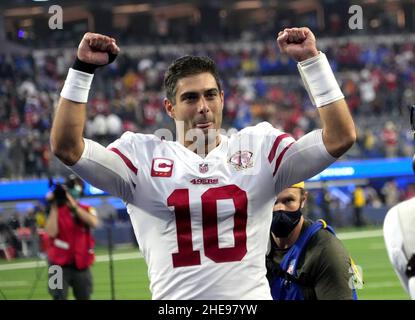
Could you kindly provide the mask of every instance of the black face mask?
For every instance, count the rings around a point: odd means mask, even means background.
[[[273,211],[273,216],[272,220],[271,229],[272,233],[277,237],[286,238],[298,224],[301,218],[302,214],[301,210],[301,206],[297,211],[287,211],[281,210]]]

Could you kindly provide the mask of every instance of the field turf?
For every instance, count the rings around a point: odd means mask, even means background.
[[[363,288],[358,290],[359,300],[392,300],[401,299],[406,300],[410,298],[402,288],[389,262],[380,230],[371,228],[366,230],[343,230],[339,234],[344,244],[351,254],[356,264],[360,266],[363,273],[364,283]],[[26,259],[17,259],[10,262],[0,259],[0,299],[50,299],[47,289],[47,270],[44,260]],[[137,249],[130,247],[125,248],[119,248],[114,251],[114,284],[115,299],[151,299],[146,265],[143,258],[137,254]],[[92,268],[94,280],[94,291],[92,299],[111,299],[108,256],[106,248],[97,248],[97,261]],[[72,294],[69,299],[73,299]]]

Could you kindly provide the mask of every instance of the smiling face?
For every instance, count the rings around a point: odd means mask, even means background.
[[[165,106],[167,113],[176,121],[176,130],[178,135],[179,141],[187,147],[194,142],[194,137],[203,137],[203,144],[206,146],[212,143],[216,145],[222,123],[222,114],[224,102],[224,95],[218,86],[215,78],[210,72],[203,72],[194,75],[190,75],[179,79],[176,86],[174,102],[170,101],[169,99],[165,99]]]

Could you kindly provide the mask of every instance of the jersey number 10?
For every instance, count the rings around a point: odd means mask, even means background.
[[[247,207],[247,193],[235,185],[229,185],[220,187],[210,188],[201,195],[202,208],[203,241],[205,256],[217,263],[237,261],[241,261],[247,251],[246,241]],[[176,189],[167,199],[168,206],[174,206],[175,210],[178,249],[178,253],[172,253],[173,267],[183,267],[187,266],[200,265],[200,251],[193,250],[193,245],[191,225],[191,217],[189,205],[189,189]],[[235,207],[233,235],[234,235],[234,246],[227,248],[219,248],[219,241],[217,219],[217,200],[232,199]]]

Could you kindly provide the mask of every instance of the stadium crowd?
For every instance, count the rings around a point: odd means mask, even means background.
[[[114,63],[97,73],[89,105],[86,135],[106,145],[126,130],[149,133],[160,127],[174,130],[172,122],[163,110],[161,87],[163,71],[174,58],[186,53],[210,55],[217,63],[224,80],[225,98],[224,127],[237,129],[266,120],[297,138],[317,127],[318,116],[297,76],[297,68],[295,62],[277,54],[274,43],[247,43],[208,45],[189,45],[185,47],[127,47]],[[333,45],[332,40],[322,45],[335,72],[339,74],[341,86],[357,124],[358,132],[358,143],[347,153],[346,158],[361,158],[413,156],[412,135],[408,128],[400,124],[399,118],[414,99],[415,67],[414,42],[394,43],[363,43],[348,41],[341,45]],[[56,52],[38,51],[28,55],[0,56],[0,159],[0,177],[18,179],[25,177],[39,177],[59,174],[61,169],[50,153],[48,141],[52,114],[68,68],[74,59],[74,51],[62,50]]]

